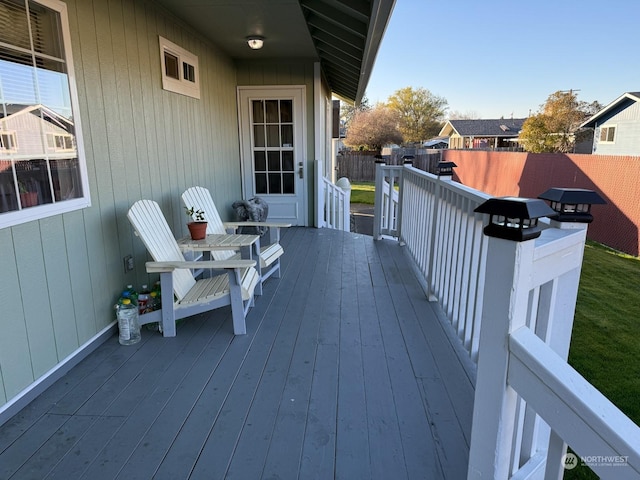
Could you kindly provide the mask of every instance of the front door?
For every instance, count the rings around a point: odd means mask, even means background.
[[[304,86],[289,86],[285,87],[239,87],[238,99],[239,103],[243,189],[245,200],[258,195],[269,204],[269,220],[277,222],[286,222],[296,225],[307,225],[307,213],[305,191],[304,103]]]

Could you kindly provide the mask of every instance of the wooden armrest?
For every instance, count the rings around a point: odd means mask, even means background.
[[[268,227],[271,228],[284,228],[291,227],[291,223],[281,223],[263,222],[243,221],[241,222],[224,222],[224,228],[228,227],[235,228],[243,226]]]
[[[169,272],[178,269],[231,269],[252,267],[256,265],[256,260],[225,260],[223,261],[176,261],[154,262],[146,262],[146,267],[147,273],[156,273]]]

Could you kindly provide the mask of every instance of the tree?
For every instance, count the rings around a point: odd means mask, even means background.
[[[353,148],[368,149],[377,151],[381,150],[382,146],[391,143],[401,143],[402,137],[397,127],[398,123],[397,113],[381,104],[368,110],[356,111],[350,123],[344,143]]]
[[[520,141],[526,151],[534,153],[542,153],[555,151],[555,139],[551,134],[548,127],[549,121],[541,114],[527,118],[524,123],[519,136]]]
[[[387,105],[398,114],[399,124],[398,128],[406,143],[423,142],[437,135],[441,128],[448,102],[442,97],[438,97],[424,88],[405,87],[397,91],[389,97]]]
[[[549,96],[545,104],[541,106],[541,111],[537,114],[530,117],[524,122],[522,131],[519,137],[522,145],[527,151],[536,153],[547,152],[559,152],[566,153],[572,151],[575,143],[575,136],[580,124],[596,112],[601,109],[601,105],[597,102],[588,103],[577,100],[577,95],[572,91],[557,91]]]
[[[372,108],[369,104],[369,101],[365,95],[363,97],[358,105],[350,104],[345,102],[341,102],[340,111],[340,119],[345,128],[348,129],[353,118],[357,112],[369,110]]]
[[[448,116],[447,114],[449,120],[473,120],[480,119],[480,115],[475,111],[472,110],[464,112],[458,111],[449,111]]]

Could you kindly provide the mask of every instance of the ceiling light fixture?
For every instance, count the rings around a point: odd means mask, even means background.
[[[264,37],[260,36],[251,36],[247,37],[247,42],[249,47],[254,50],[261,49],[263,46],[264,41]]]

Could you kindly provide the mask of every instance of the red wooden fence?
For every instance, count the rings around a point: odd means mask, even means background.
[[[596,191],[606,200],[607,205],[596,205],[592,207],[593,221],[588,230],[589,238],[634,256],[639,256],[640,233],[640,157],[578,154],[541,154],[463,150],[443,150],[443,160],[456,162],[455,179],[463,184],[496,196],[516,196],[534,198],[551,187],[585,188]]]

